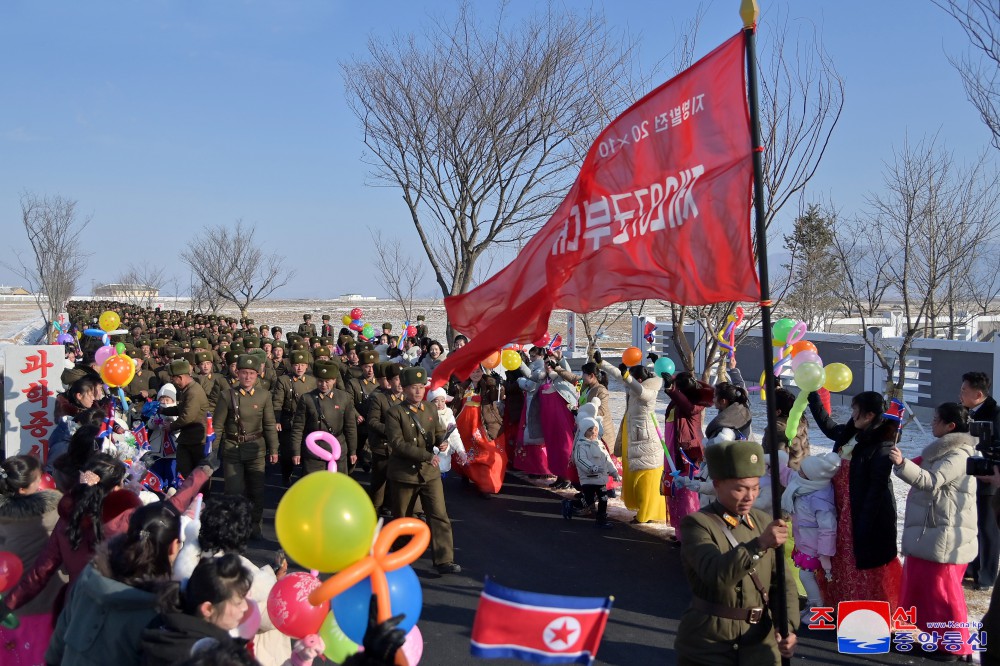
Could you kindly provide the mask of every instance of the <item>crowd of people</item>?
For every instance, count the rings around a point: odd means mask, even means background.
[[[455,476],[485,499],[500,493],[508,469],[551,481],[566,519],[590,515],[598,529],[609,529],[608,499],[619,494],[637,523],[668,523],[695,596],[677,650],[682,663],[711,663],[714,649],[732,644],[775,657],[792,654],[799,622],[808,622],[812,609],[853,600],[887,601],[893,609],[917,607],[916,627],[968,620],[962,584],[992,589],[1000,562],[1000,540],[994,503],[1000,474],[971,478],[964,468],[977,443],[968,423],[988,420],[990,436],[1000,443],[1000,414],[984,373],[964,374],[956,403],[938,405],[932,423],[933,439],[918,458],[907,459],[898,448],[899,428],[880,393],[858,393],[848,422],[836,423],[823,390],[809,395],[809,409],[818,429],[834,443],[832,453],[812,453],[805,417],[792,438],[784,433],[795,395],[779,388],[772,397],[778,417],[778,441],[754,433],[748,391],[734,360],[713,386],[689,372],[655,373],[652,364],[612,365],[598,352],[575,374],[559,348],[534,346],[521,352],[522,364],[511,370],[486,361],[467,378],[452,377],[442,388],[427,391],[430,376],[447,354],[445,346],[430,337],[422,315],[414,331],[393,332],[390,322],[370,338],[332,325],[327,314],[318,330],[308,312],[295,332],[255,324],[254,319],[144,310],[119,303],[70,303],[74,331],[92,330],[101,310],[116,310],[128,329],[106,341],[89,334],[68,345],[53,434],[44,460],[16,455],[0,463],[0,549],[18,554],[26,568],[21,580],[0,601],[4,645],[17,645],[18,664],[307,663],[316,643],[293,641],[276,630],[265,609],[268,592],[289,567],[282,557],[258,568],[243,556],[250,542],[263,536],[265,466],[275,465],[286,487],[303,475],[325,470],[327,462],[313,447],[332,448],[308,434],[325,430],[340,443],[339,471],[368,474],[370,499],[381,517],[418,516],[430,526],[432,563],[442,576],[459,573],[441,478]],[[752,614],[766,605],[769,572],[777,552],[786,558],[791,573],[788,627],[781,632]],[[106,387],[96,355],[107,342],[135,360],[136,373],[121,390]],[[969,628],[961,628],[957,640],[938,639],[933,657],[962,660],[974,650]],[[897,510],[891,475],[912,486],[904,512],[901,563],[897,549]],[[771,520],[771,448],[779,449],[782,520]],[[401,631],[370,631],[379,644],[358,659],[395,654]],[[609,389],[611,378],[624,387],[625,410],[615,414]],[[666,393],[669,407],[658,417],[656,400]],[[733,595],[746,575],[746,594]],[[458,334],[451,351],[468,342]]]

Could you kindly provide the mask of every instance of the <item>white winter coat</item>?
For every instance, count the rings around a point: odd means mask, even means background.
[[[978,555],[977,528],[976,479],[965,474],[966,459],[975,454],[976,439],[969,434],[953,432],[935,440],[924,449],[920,466],[905,458],[901,465],[894,467],[894,473],[911,487],[906,503],[902,541],[902,554],[938,563],[961,564],[971,562]]]
[[[662,468],[664,463],[664,454],[662,445],[653,419],[657,396],[662,388],[663,380],[659,377],[651,377],[640,383],[630,376],[624,379],[617,367],[603,361],[602,366],[608,373],[624,382],[628,393],[627,407],[628,439],[628,468],[637,471]]]
[[[589,440],[581,433],[576,436],[572,454],[572,458],[577,470],[582,485],[594,485],[605,486],[609,475],[617,481],[620,476],[607,451],[599,439],[595,440]]]

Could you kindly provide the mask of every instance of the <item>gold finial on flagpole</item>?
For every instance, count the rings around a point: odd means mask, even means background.
[[[744,23],[744,28],[749,29],[754,28],[759,17],[759,7],[756,0],[741,0],[740,15]]]

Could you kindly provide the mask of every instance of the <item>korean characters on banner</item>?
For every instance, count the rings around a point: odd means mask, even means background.
[[[31,454],[45,462],[48,452],[48,440],[54,428],[55,391],[50,385],[60,389],[59,374],[62,368],[63,348],[57,345],[45,346],[31,346],[11,345],[5,348],[4,382],[5,456]]]

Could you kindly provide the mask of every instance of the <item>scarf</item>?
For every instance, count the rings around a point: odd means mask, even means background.
[[[810,494],[817,491],[822,490],[831,484],[831,479],[817,479],[819,480],[806,479],[797,473],[792,475],[781,497],[781,504],[782,512],[789,515],[794,515],[794,499],[799,496]]]

